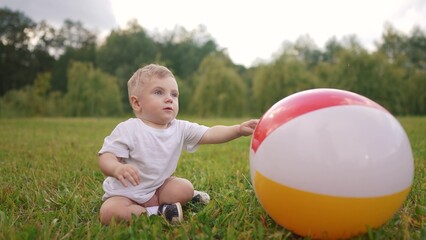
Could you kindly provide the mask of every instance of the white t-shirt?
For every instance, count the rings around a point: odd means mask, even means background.
[[[139,170],[141,181],[139,185],[133,186],[130,182],[126,188],[115,177],[107,177],[103,184],[104,193],[103,200],[113,196],[124,196],[140,204],[141,204],[151,199],[155,192],[164,182],[168,178],[175,172],[179,158],[183,149],[193,153],[198,147],[198,142],[209,128],[195,123],[174,119],[167,129],[158,129],[150,127],[137,118],[132,118],[117,125],[110,135],[105,138],[104,143],[98,154],[109,152],[118,157],[123,159],[123,163],[133,165]]]

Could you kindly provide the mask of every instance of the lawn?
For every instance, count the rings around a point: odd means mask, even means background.
[[[132,225],[120,224],[106,227],[101,225],[98,219],[98,212],[101,202],[103,176],[97,165],[97,152],[100,148],[104,139],[121,119],[99,119],[36,118],[32,119],[0,119],[0,239],[301,239],[278,225],[267,215],[258,202],[251,186],[249,170],[249,153],[250,137],[242,138],[225,144],[202,146],[195,154],[183,153],[176,175],[187,178],[192,181],[196,189],[207,191],[213,199],[208,206],[190,205],[184,208],[185,220],[181,225],[171,226],[159,217],[142,217],[135,219]],[[415,162],[415,176],[411,192],[399,211],[383,226],[353,239],[426,239],[426,117],[404,117],[399,118],[411,141]],[[239,123],[242,119],[191,119],[206,125]]]

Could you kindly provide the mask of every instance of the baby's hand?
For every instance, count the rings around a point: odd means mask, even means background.
[[[247,121],[240,124],[240,129],[239,129],[241,137],[242,136],[248,136],[252,134],[253,134],[255,128],[259,120],[257,119],[253,119],[248,121]]]
[[[137,170],[132,165],[126,164],[122,164],[116,168],[114,172],[114,177],[117,179],[126,187],[128,186],[127,182],[129,182],[133,185],[135,186],[139,184],[140,184],[140,176]]]

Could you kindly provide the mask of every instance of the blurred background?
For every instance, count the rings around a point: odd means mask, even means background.
[[[417,0],[369,1],[280,1],[201,1],[186,0],[182,1],[78,0],[1,0],[0,8],[0,117],[60,116],[65,117],[99,117],[131,115],[126,84],[131,75],[141,66],[151,63],[164,64],[174,72],[180,87],[180,114],[203,117],[233,117],[250,116],[259,117],[276,102],[293,93],[312,88],[337,88],[352,91],[374,100],[396,115],[426,115],[426,1]]]

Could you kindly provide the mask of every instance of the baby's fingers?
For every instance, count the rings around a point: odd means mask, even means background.
[[[255,128],[258,123],[258,120],[256,119],[252,119],[251,121],[250,119],[247,123],[247,126],[252,129],[256,129]]]
[[[137,171],[130,166],[125,166],[118,170],[117,173],[116,177],[126,188],[129,184],[127,183],[130,183],[135,186],[139,184],[140,182],[140,177]]]
[[[128,186],[127,181],[123,175],[118,176],[117,178],[125,188],[126,187]]]
[[[125,173],[125,176],[128,181],[133,185],[135,186],[139,184],[140,182],[140,177],[138,173],[132,169],[131,170]]]

